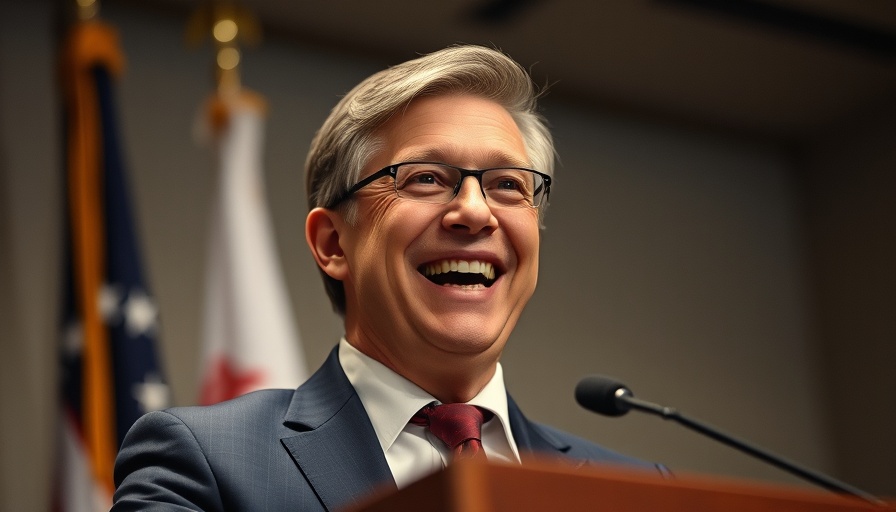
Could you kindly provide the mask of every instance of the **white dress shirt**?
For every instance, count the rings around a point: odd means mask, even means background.
[[[408,424],[414,414],[427,404],[438,401],[424,390],[380,363],[359,351],[343,338],[339,346],[339,361],[346,375],[358,394],[373,426],[396,484],[400,488],[444,467],[451,456],[451,450],[424,427]],[[499,363],[493,377],[478,395],[467,403],[489,410],[495,415],[482,426],[482,445],[489,460],[519,462],[519,454],[510,427],[502,368]]]

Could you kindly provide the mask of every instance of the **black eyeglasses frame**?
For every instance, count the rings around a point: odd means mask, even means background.
[[[482,177],[485,172],[502,169],[527,171],[540,176],[543,180],[544,193],[538,205],[532,205],[531,208],[540,208],[547,203],[549,196],[552,179],[549,175],[529,168],[509,166],[504,166],[475,170],[467,169],[440,162],[418,161],[407,161],[389,165],[359,181],[336,199],[327,207],[331,209],[348,199],[358,191],[382,177],[389,176],[395,181],[398,169],[401,165],[416,164],[430,164],[444,166],[457,170],[461,176],[454,188],[452,196],[446,203],[454,199],[459,192],[465,178],[471,176],[477,178],[483,197],[487,197],[482,187]]]

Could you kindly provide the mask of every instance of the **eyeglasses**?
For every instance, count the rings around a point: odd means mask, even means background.
[[[536,208],[547,204],[552,177],[531,169],[511,167],[492,168],[479,170],[470,170],[436,162],[404,162],[385,167],[358,182],[331,204],[332,207],[347,199],[359,190],[382,177],[389,176],[393,177],[396,194],[402,198],[425,203],[442,204],[450,202],[458,193],[465,178],[471,176],[477,179],[482,193],[490,206],[521,208],[525,207]]]

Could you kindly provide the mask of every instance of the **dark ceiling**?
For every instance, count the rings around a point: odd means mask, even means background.
[[[617,111],[786,142],[803,139],[890,102],[896,102],[896,0],[458,0],[435,2],[416,0],[338,0],[323,2],[287,0],[242,0],[242,4],[257,15],[267,35],[375,57],[391,64],[459,41],[500,47],[530,69],[538,83],[552,83],[551,94]],[[141,0],[187,13],[202,4],[202,0]]]

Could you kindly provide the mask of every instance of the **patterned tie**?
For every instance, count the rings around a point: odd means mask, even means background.
[[[491,418],[492,413],[475,406],[462,403],[436,405],[430,404],[422,408],[410,421],[413,424],[426,427],[438,438],[453,450],[453,460],[466,459],[474,459],[485,460],[486,456],[481,441],[481,424]]]

